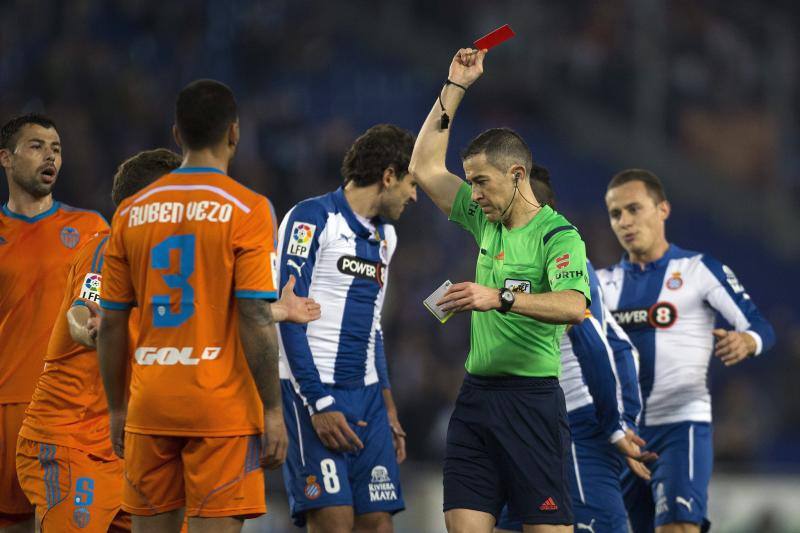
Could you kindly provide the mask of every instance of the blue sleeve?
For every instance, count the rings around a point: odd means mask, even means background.
[[[588,309],[597,320],[602,323],[603,311],[603,305],[599,279],[593,266],[589,260],[587,260],[587,274],[590,290],[591,303]]]
[[[582,323],[569,329],[568,334],[585,381],[593,400],[599,425],[605,439],[610,439],[615,432],[623,430],[621,423],[620,408],[617,392],[617,382],[613,365],[613,358],[611,350],[605,339],[600,323],[593,317],[587,317]]]
[[[319,240],[327,219],[325,208],[311,200],[296,205],[287,215],[282,224],[279,237],[279,287],[283,287],[291,274],[296,280],[294,291],[298,296],[308,297],[315,263],[324,244]],[[328,391],[322,382],[313,358],[306,334],[308,325],[288,322],[280,322],[279,327],[282,344],[293,376],[299,387],[301,395],[314,412],[329,409],[334,402]]]
[[[599,280],[591,263],[588,259],[586,264],[591,300],[591,304],[587,310],[589,315],[582,324],[571,327],[568,334],[588,388],[593,399],[599,424],[606,438],[611,437],[616,431],[624,429],[620,423],[621,407],[615,365],[611,348],[607,342],[602,324],[603,306]]]
[[[389,379],[387,361],[385,355],[382,330],[379,326],[376,331],[375,340],[375,361],[376,369],[382,389],[389,389],[391,388]]]
[[[641,393],[638,378],[638,352],[623,329],[617,323],[609,311],[604,308],[604,322],[607,341],[613,351],[617,374],[622,396],[623,410],[623,418],[626,425],[636,432],[639,418],[642,407]]]
[[[710,284],[705,300],[737,331],[751,333],[757,342],[755,356],[768,350],[775,345],[775,333],[773,327],[762,315],[731,269],[715,259],[707,255],[703,255],[702,262],[717,282]]]

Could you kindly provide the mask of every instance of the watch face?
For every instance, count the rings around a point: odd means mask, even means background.
[[[509,302],[513,302],[514,300],[514,296],[510,291],[506,290],[507,291],[503,291],[501,297],[504,301]]]

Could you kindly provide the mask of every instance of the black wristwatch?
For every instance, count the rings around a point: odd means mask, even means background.
[[[512,307],[515,301],[515,297],[513,292],[507,288],[499,288],[500,307],[497,311],[501,313],[505,313],[509,311]]]

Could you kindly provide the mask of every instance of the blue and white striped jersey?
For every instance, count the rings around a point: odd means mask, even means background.
[[[598,426],[603,435],[612,443],[623,437],[626,427],[634,428],[641,406],[637,372],[638,354],[625,333],[616,323],[602,301],[599,281],[591,263],[587,261],[592,303],[583,322],[568,329],[561,340],[562,375],[560,379],[571,423],[578,417],[583,416],[594,425]]]
[[[321,306],[321,318],[306,325],[283,322],[279,325],[280,351],[280,378],[291,380],[295,389],[313,413],[333,408],[334,399],[323,384],[350,387],[365,386],[380,382],[385,389],[389,386],[380,322],[388,274],[388,266],[397,244],[397,236],[393,225],[381,219],[373,219],[374,227],[370,229],[360,222],[345,198],[343,188],[333,192],[302,201],[289,211],[280,225],[278,255],[280,288],[286,283],[290,274],[296,277],[295,294],[314,298]]]
[[[770,348],[775,340],[773,328],[762,316],[731,269],[706,254],[684,250],[672,244],[661,259],[641,267],[624,259],[612,267],[598,271],[604,301],[618,322],[627,332],[640,354],[640,382],[644,404],[642,422],[648,426],[686,421],[711,422],[710,394],[707,385],[707,370],[714,346],[713,331],[718,312],[736,331],[746,332],[752,336],[757,346],[756,355]]]

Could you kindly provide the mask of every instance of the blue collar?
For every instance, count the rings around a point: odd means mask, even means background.
[[[61,207],[61,203],[57,201],[53,201],[51,208],[33,217],[30,217],[13,212],[8,207],[6,202],[0,208],[5,215],[11,218],[21,220],[27,223],[34,223],[47,217],[53,214]]]
[[[223,171],[217,168],[213,167],[179,167],[171,172],[180,174],[187,173],[216,173],[226,175]]]
[[[623,253],[620,264],[624,270],[633,271],[639,272],[655,270],[665,268],[669,261],[681,254],[682,250],[674,244],[670,243],[668,248],[662,257],[652,262],[645,264],[643,269],[638,263],[630,262],[627,253]]]
[[[369,229],[360,223],[344,195],[344,187],[340,187],[332,193],[333,199],[335,204],[343,215],[349,226],[354,232],[358,236],[365,239],[375,240],[374,236],[370,233]],[[380,217],[375,217],[372,220],[376,227],[380,240],[382,240],[384,232],[382,227],[386,222]]]

